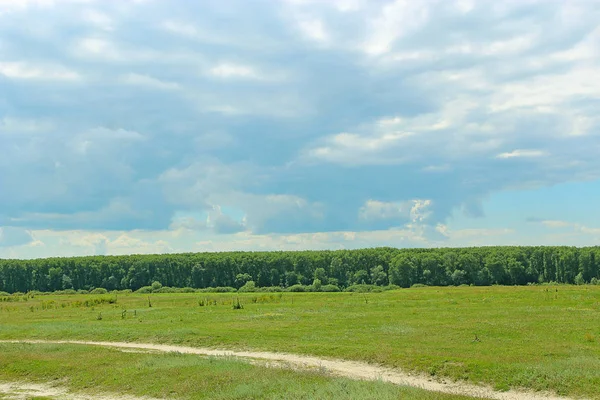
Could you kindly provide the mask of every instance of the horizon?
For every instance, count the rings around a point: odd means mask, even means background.
[[[88,0],[0,0],[0,131],[0,259],[250,251],[293,251],[380,248],[455,248],[501,246],[595,246],[600,244],[600,215],[597,211],[600,183],[600,1],[547,2],[538,0],[462,1],[275,0],[216,2],[110,1]]]

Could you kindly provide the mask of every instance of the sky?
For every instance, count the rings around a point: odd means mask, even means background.
[[[375,247],[447,247],[492,245],[600,245],[600,0],[225,0],[0,0],[0,258],[205,251],[333,249]]]

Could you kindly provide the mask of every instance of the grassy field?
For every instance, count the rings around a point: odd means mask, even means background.
[[[349,293],[251,293],[238,295],[244,309],[232,309],[232,303],[238,296],[229,294],[77,295],[21,297],[20,301],[0,302],[0,339],[81,339],[169,343],[195,346],[280,351],[365,361],[423,372],[435,376],[488,384],[498,389],[515,387],[554,391],[558,394],[599,398],[600,376],[600,286],[533,286],[529,287],[472,287],[416,288],[371,294]],[[109,350],[93,350],[100,354]]]
[[[282,369],[262,367],[234,360],[218,358],[204,358],[190,355],[172,354],[150,354],[126,353],[116,350],[75,345],[52,345],[0,344],[0,380],[15,381],[32,378],[44,382],[60,380],[67,383],[70,389],[76,392],[125,394],[158,398],[199,399],[351,399],[421,399],[462,400],[466,397],[439,394],[377,382],[364,382],[326,376],[318,372],[298,372]]]

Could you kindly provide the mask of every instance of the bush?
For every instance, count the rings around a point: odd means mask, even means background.
[[[577,285],[581,285],[585,284],[585,281],[583,277],[582,273],[580,273],[575,277],[574,282]]]
[[[591,279],[590,283],[593,285],[600,285],[600,280],[597,278],[595,277]]]
[[[177,288],[170,287],[166,286],[164,286],[160,288],[155,290],[154,288],[152,291],[154,293],[180,293],[180,290]]]
[[[287,288],[286,291],[291,292],[305,292],[307,291],[307,287],[303,285],[299,284],[295,284],[297,285],[293,285]]]
[[[152,291],[153,291],[151,286],[144,286],[135,291],[135,293],[146,294],[152,293]]]
[[[256,286],[254,281],[247,281],[243,286],[238,289],[238,292],[256,292]]]
[[[397,285],[393,284],[389,284],[391,285],[384,286],[383,289],[384,291],[395,290],[401,289],[401,287]]]
[[[203,293],[233,293],[238,291],[235,288],[231,287],[212,287],[208,288],[200,289],[196,292]]]
[[[424,284],[418,283],[413,284],[411,287],[414,288],[419,288],[425,287],[429,286]]]
[[[361,293],[370,292],[382,292],[384,288],[375,285],[367,284],[356,284],[348,287],[343,291],[348,292],[357,292]]]
[[[271,286],[269,287],[265,287],[257,288],[256,292],[283,292],[283,288],[279,286]]]
[[[180,291],[182,293],[194,293],[197,291],[193,288],[189,287],[183,287],[185,288],[181,288]]]
[[[322,281],[319,279],[314,279],[313,284],[312,283],[313,290],[311,291],[315,291],[317,292],[321,290],[322,286]]]
[[[104,288],[95,288],[88,293],[93,294],[106,294],[109,292]]]
[[[54,294],[61,295],[70,295],[77,294],[77,291],[72,289],[64,289],[66,290],[55,291]]]
[[[0,296],[10,296],[10,293],[2,291],[0,291]]]
[[[339,292],[341,291],[339,287],[336,285],[335,285],[332,284],[322,285],[320,291],[323,292]]]

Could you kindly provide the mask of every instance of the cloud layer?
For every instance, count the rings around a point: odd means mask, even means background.
[[[259,249],[265,242],[278,249],[287,238],[297,234],[304,246],[309,235],[332,235],[350,247],[349,237],[369,237],[364,245],[453,245],[474,243],[471,238],[459,243],[451,220],[484,216],[484,199],[507,190],[528,190],[576,181],[600,180],[600,117],[600,1],[584,0],[566,2],[457,0],[389,1],[344,0],[324,2],[310,0],[205,2],[43,0],[0,2],[0,99],[0,228],[0,256],[27,256],[33,242],[41,255],[61,253],[61,244],[49,245],[51,236],[80,232],[97,237],[84,247],[100,253],[126,248],[163,250],[203,250],[209,242],[234,249],[241,235]],[[118,238],[147,231],[150,246]],[[499,243],[511,227],[481,227],[499,235],[487,243]],[[64,248],[76,253],[77,246],[64,238]],[[338,246],[337,242],[321,237],[323,246]],[[377,239],[377,232],[389,232],[390,239]]]

